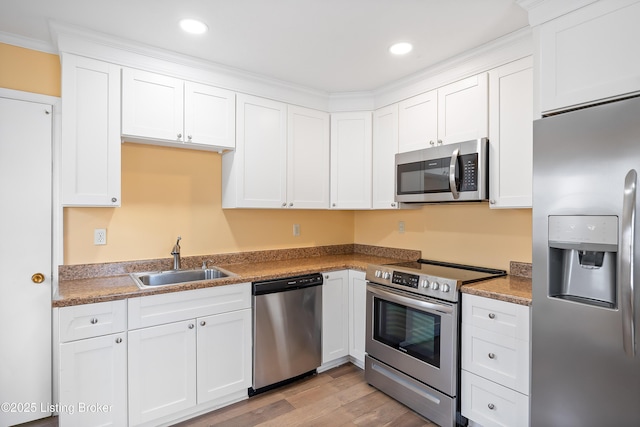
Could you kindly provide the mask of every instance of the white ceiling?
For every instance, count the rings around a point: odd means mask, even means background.
[[[527,25],[527,13],[512,0],[0,0],[0,31],[52,44],[48,22],[53,21],[80,27],[207,60],[213,62],[327,92],[369,91],[417,72],[448,58],[493,40]],[[178,20],[186,17],[199,18],[208,24],[209,32],[203,36],[186,35],[178,27]],[[387,48],[396,41],[411,41],[415,49],[405,57],[392,57]]]

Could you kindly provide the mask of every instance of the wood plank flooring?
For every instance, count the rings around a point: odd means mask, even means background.
[[[357,426],[375,427],[382,426],[405,427],[437,427],[437,426],[381,392],[367,384],[364,378],[364,371],[349,363],[317,375],[265,393],[178,424],[173,427],[245,427],[254,426],[265,427],[274,426],[281,427],[290,426],[320,427]],[[46,419],[21,425],[21,427],[58,427],[58,417],[51,417]]]
[[[363,371],[349,363],[295,383],[255,396],[249,399],[175,425],[174,427],[200,427],[255,426],[264,427],[275,426],[279,427],[288,426],[350,426],[437,427],[437,426],[366,383]]]

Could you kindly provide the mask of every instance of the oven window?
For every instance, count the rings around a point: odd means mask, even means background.
[[[373,334],[375,340],[406,353],[431,365],[440,368],[441,319],[438,315],[421,311],[374,297],[374,327]]]

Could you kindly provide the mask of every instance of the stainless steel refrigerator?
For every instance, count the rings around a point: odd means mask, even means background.
[[[533,245],[531,425],[535,427],[640,426],[640,274],[640,219],[638,187],[640,168],[640,98],[632,98],[546,117],[534,122]]]

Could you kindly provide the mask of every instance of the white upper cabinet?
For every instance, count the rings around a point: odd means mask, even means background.
[[[233,149],[235,145],[235,93],[226,90],[145,71],[125,68],[122,74],[122,139],[140,142],[174,145],[206,150],[216,150]]]
[[[454,143],[488,136],[488,96],[487,73],[482,73],[405,100],[399,103],[399,152],[406,152],[443,144]]]
[[[371,209],[372,193],[371,189],[372,177],[372,112],[348,112],[344,113],[336,113],[331,115],[331,209]]]
[[[432,146],[437,143],[438,137],[438,108],[437,103],[438,101],[437,92],[436,90],[418,95],[403,101],[399,103],[399,152],[405,152],[412,151]]]
[[[532,206],[532,147],[533,135],[532,131],[533,117],[533,62],[531,56],[504,65],[489,72],[490,84],[490,131],[489,135],[490,153],[490,208],[524,208]]]
[[[287,158],[287,207],[295,208],[324,209],[329,208],[329,114],[315,110],[289,105],[288,109]]]
[[[561,110],[594,102],[622,96],[640,91],[640,56],[637,52],[637,46],[640,39],[640,3],[636,0],[622,0],[620,1],[599,1],[545,23],[539,27],[539,51],[540,105],[543,113]]]
[[[62,205],[67,206],[104,206],[109,207],[120,206],[121,180],[120,104],[120,69],[117,65],[64,53],[60,55],[62,60],[62,108],[64,112],[62,116],[62,163],[61,167],[62,193]]]
[[[398,104],[394,104],[374,111],[373,124],[372,165],[373,170],[372,175],[372,205],[373,209],[396,209],[398,204],[394,201],[395,193],[395,154],[398,153]]]
[[[248,95],[237,94],[237,143],[235,151],[225,153],[222,163],[223,185],[222,204],[223,208],[277,208],[286,207],[287,161],[287,104]]]

